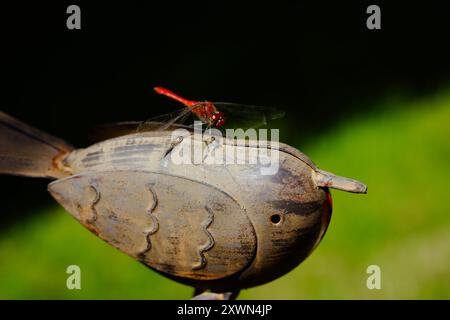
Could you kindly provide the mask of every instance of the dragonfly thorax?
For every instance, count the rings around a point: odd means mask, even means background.
[[[223,112],[217,110],[217,109],[213,103],[206,101],[205,102],[201,102],[197,104],[192,107],[192,111],[204,122],[210,126],[218,127],[222,126],[225,122],[225,117]]]

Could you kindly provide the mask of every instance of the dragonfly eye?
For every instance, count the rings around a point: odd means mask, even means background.
[[[218,127],[222,126],[225,122],[225,120],[223,112],[220,112],[220,111],[214,114],[213,113],[212,119],[213,121],[215,126]]]

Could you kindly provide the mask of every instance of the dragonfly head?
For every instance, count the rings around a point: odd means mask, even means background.
[[[223,112],[219,111],[218,111],[214,113],[211,118],[212,122],[215,127],[221,127],[225,122],[225,118]]]

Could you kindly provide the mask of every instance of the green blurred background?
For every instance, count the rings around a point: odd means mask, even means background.
[[[270,125],[281,130],[281,140],[303,151],[320,167],[331,172],[363,181],[370,187],[367,196],[333,191],[333,214],[330,226],[322,242],[311,256],[290,273],[266,285],[242,291],[241,299],[450,299],[450,205],[448,201],[450,174],[450,127],[449,52],[444,43],[449,31],[445,28],[445,10],[438,8],[383,5],[383,30],[370,34],[365,27],[365,5],[314,5],[301,2],[271,7],[229,7],[219,4],[197,7],[186,5],[178,9],[135,4],[102,6],[83,5],[83,28],[78,34],[65,30],[65,4],[37,6],[24,13],[20,6],[13,7],[0,30],[9,50],[3,62],[1,103],[4,111],[80,146],[87,145],[86,131],[97,123],[144,119],[167,110],[167,101],[152,94],[151,85],[165,85],[189,96],[264,105],[275,105],[286,111],[287,117]],[[47,180],[0,177],[2,208],[0,224],[0,299],[189,299],[193,289],[164,278],[111,247],[86,230],[50,198],[46,191]],[[81,290],[67,290],[67,265],[80,265],[82,275]],[[366,286],[368,265],[378,265],[381,269],[381,290],[369,290]],[[38,12],[46,19],[38,30],[29,16]],[[410,25],[410,21],[423,21],[418,25]]]

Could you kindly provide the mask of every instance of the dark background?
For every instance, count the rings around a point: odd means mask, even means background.
[[[3,111],[81,147],[88,145],[87,132],[96,124],[128,120],[141,120],[173,110],[173,104],[152,92],[154,85],[166,86],[191,98],[276,106],[285,111],[283,142],[289,143],[289,130],[302,130],[306,140],[350,113],[375,112],[373,103],[391,91],[400,91],[412,97],[433,92],[448,78],[450,50],[445,45],[449,37],[449,14],[444,1],[409,2],[405,1],[392,3],[376,2],[275,2],[271,4],[171,3],[98,2],[92,3],[75,1],[52,3],[34,2],[2,5],[0,9],[1,58],[0,67],[0,106]],[[46,180],[2,177],[2,225],[10,223],[19,208],[32,208],[52,202],[46,191]],[[369,4],[379,4],[382,12],[382,30],[366,29],[366,9]],[[66,7],[77,3],[81,8],[81,30],[67,30],[66,25]]]

